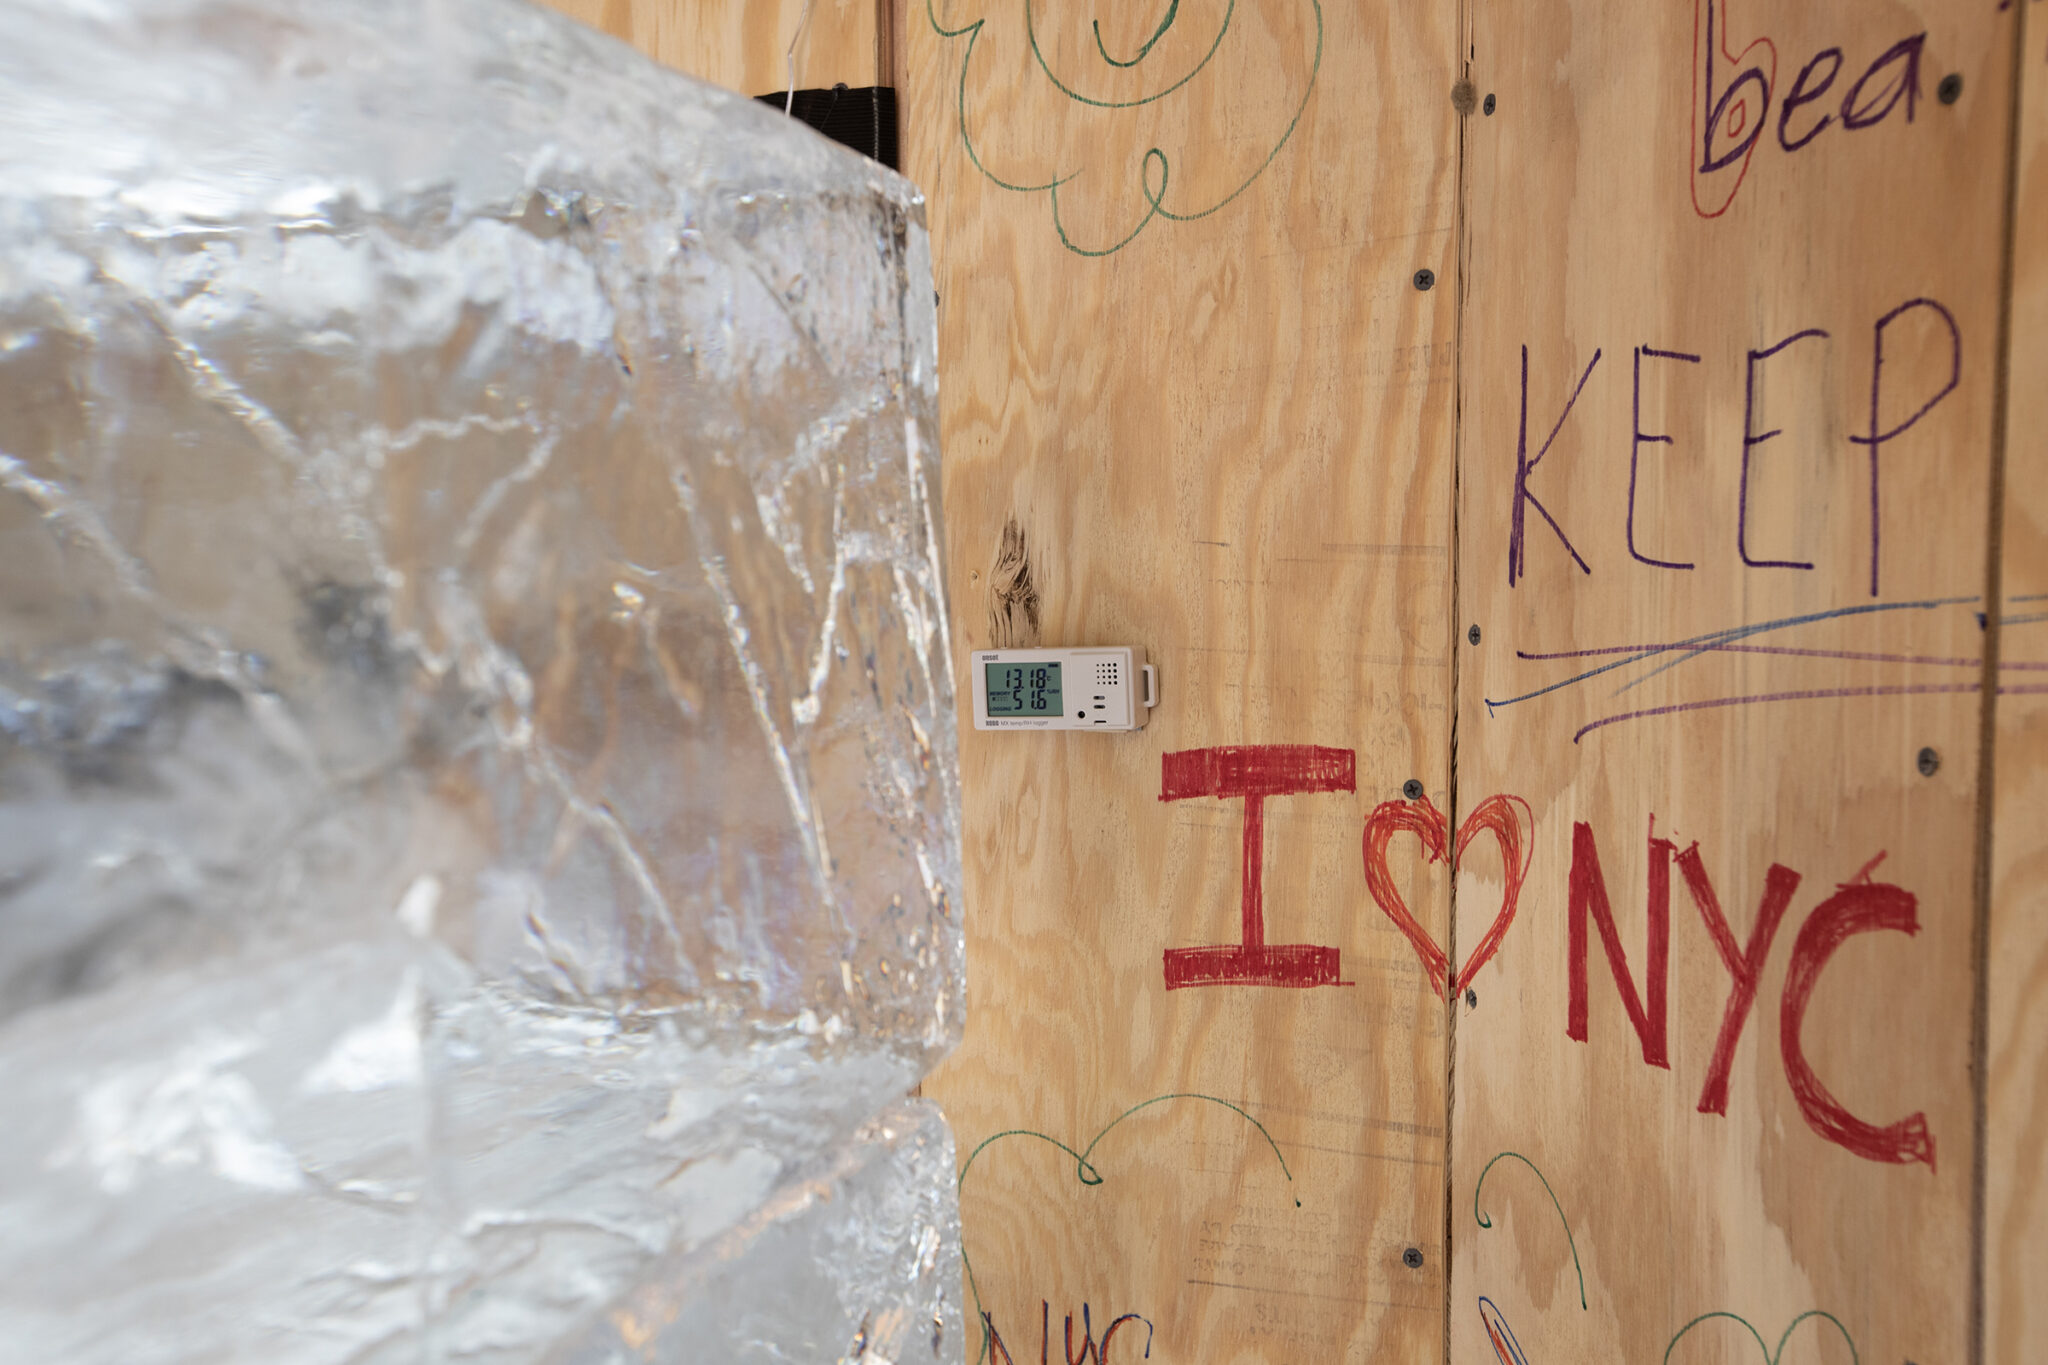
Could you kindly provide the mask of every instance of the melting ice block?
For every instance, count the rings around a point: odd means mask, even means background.
[[[119,1363],[950,1358],[961,1346],[952,1144],[935,1110],[900,1097],[953,1044],[963,1008],[953,698],[938,561],[933,294],[920,198],[904,180],[753,103],[669,73],[555,16],[504,0],[5,0],[0,5],[0,1079],[0,1362]]]

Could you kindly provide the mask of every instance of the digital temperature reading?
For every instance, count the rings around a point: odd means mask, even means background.
[[[1052,663],[1018,665],[990,663],[986,667],[986,692],[990,716],[1056,716],[1062,714],[1061,663]]]
[[[968,676],[973,684],[973,726],[979,730],[1082,730],[1131,731],[1143,728],[1158,699],[1156,673],[1137,647],[1081,647],[974,650]]]

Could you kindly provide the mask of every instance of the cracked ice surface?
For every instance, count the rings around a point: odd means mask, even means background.
[[[937,561],[934,324],[921,200],[906,182],[751,103],[667,72],[552,15],[496,0],[0,0],[0,771],[0,1362],[293,1362],[929,1359],[961,1344],[951,1138],[934,1109],[901,1097],[956,1039],[963,1005],[952,691]]]

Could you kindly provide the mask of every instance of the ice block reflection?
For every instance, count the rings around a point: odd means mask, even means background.
[[[900,1364],[960,1345],[951,1141],[934,1110],[901,1097],[957,1038],[962,982],[952,685],[939,574],[933,308],[921,200],[905,181],[750,102],[658,69],[618,45],[523,4],[164,0],[0,7],[0,639],[0,1362],[834,1359],[860,1341]]]

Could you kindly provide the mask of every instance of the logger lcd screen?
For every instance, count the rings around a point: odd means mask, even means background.
[[[986,666],[986,690],[989,716],[994,717],[1054,717],[1062,714],[1061,663],[1050,662],[1030,664],[1009,664],[991,663]]]

